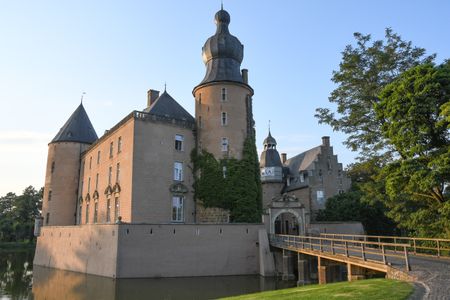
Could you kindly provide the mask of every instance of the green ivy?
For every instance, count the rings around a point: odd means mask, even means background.
[[[195,199],[201,202],[204,207],[217,207],[229,210],[231,222],[240,222],[257,223],[261,222],[262,202],[262,195],[260,178],[259,173],[259,166],[254,137],[248,137],[244,143],[243,156],[242,160],[231,158],[218,160],[210,153],[204,150],[200,154],[196,148],[191,152],[191,159],[193,163],[194,183]],[[224,167],[226,167],[226,173],[224,177]]]

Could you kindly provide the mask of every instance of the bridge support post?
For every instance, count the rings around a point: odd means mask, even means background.
[[[298,258],[297,262],[298,270],[298,277],[297,286],[302,286],[306,284],[310,283],[309,276],[309,263],[307,259],[302,254],[298,253]]]
[[[318,257],[318,283],[321,284],[326,284],[327,282],[327,266],[322,264],[322,260],[324,260],[320,257]]]
[[[283,262],[283,269],[282,280],[293,280],[295,277],[293,273],[292,256],[290,251],[283,249],[283,258],[282,256]]]
[[[358,280],[365,279],[365,269],[362,267],[356,266],[349,263],[347,263],[347,273],[348,281],[354,281]]]

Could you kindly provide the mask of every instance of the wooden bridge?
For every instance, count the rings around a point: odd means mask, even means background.
[[[450,293],[450,239],[442,239],[415,238],[394,236],[381,236],[338,234],[322,234],[318,236],[301,236],[270,234],[269,238],[271,247],[282,249],[283,255],[283,278],[287,279],[293,276],[289,269],[293,255],[297,253],[297,267],[299,284],[308,282],[308,263],[311,257],[317,258],[317,275],[319,284],[334,281],[333,276],[330,272],[334,265],[347,266],[347,279],[351,281],[365,278],[370,273],[385,273],[387,278],[392,278],[413,281],[424,281],[424,275],[432,273],[430,268],[442,270],[443,274],[448,274],[448,280],[447,285]]]

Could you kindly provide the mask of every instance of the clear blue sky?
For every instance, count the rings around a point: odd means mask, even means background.
[[[168,93],[194,115],[194,101],[190,91],[203,78],[205,71],[201,58],[201,48],[206,40],[215,30],[213,19],[215,13],[220,7],[220,1],[203,0],[187,1],[0,1],[0,196],[9,191],[20,193],[27,185],[43,186],[48,143],[79,104],[81,93],[86,92],[84,104],[97,133],[101,135],[132,110],[143,109],[146,104],[146,91],[150,88],[162,90],[166,81]],[[272,121],[272,132],[278,142],[278,150],[291,156],[320,144],[322,135],[329,135],[340,160],[346,165],[352,162],[356,155],[343,146],[344,135],[333,132],[329,126],[319,125],[314,117],[315,108],[329,106],[327,98],[334,85],[330,82],[331,72],[337,68],[345,45],[353,42],[353,32],[370,33],[376,38],[382,38],[385,27],[391,27],[404,38],[438,55],[438,62],[450,57],[450,1],[414,1],[410,0],[386,1],[263,1],[224,0],[224,7],[231,15],[230,31],[244,44],[244,59],[242,67],[249,69],[249,80],[255,91],[254,104],[258,149],[266,135],[268,120]]]

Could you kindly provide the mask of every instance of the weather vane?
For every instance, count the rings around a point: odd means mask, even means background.
[[[82,92],[81,99],[81,105],[83,103],[83,99],[85,94],[86,94],[86,92]]]

